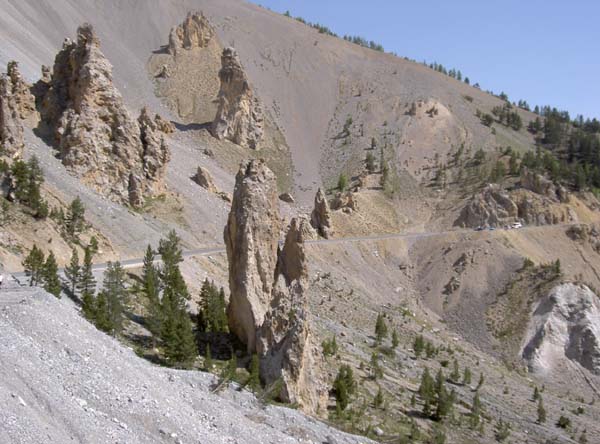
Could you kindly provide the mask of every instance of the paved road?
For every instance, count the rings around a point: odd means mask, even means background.
[[[470,230],[452,230],[437,232],[421,232],[381,234],[369,236],[346,237],[327,239],[319,239],[309,240],[305,242],[307,245],[320,244],[329,244],[376,241],[391,239],[416,239],[453,234],[481,234],[483,235],[494,232],[486,230],[479,232]],[[214,246],[216,247],[194,249],[183,251],[182,255],[185,257],[206,256],[225,253],[225,246]],[[143,258],[133,258],[120,261],[124,269],[132,268],[137,268],[143,266]],[[22,271],[10,273],[18,282],[24,283],[27,279],[27,275]],[[539,226],[524,227],[519,230],[536,230],[551,227],[574,225],[575,224],[563,224],[559,225]],[[108,263],[100,263],[93,265],[93,271],[96,273],[106,270]],[[160,262],[160,255],[156,255],[155,262]],[[59,268],[59,274],[63,274],[64,268]],[[500,232],[505,230],[498,229]]]

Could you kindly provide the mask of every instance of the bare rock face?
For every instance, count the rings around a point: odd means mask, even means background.
[[[167,122],[157,114],[153,118],[146,107],[144,107],[138,119],[140,131],[140,138],[143,148],[142,159],[145,181],[145,185],[150,191],[150,195],[155,195],[164,190],[164,180],[167,165],[171,157],[170,150],[167,144],[164,134],[171,129],[170,122]]]
[[[169,37],[169,44],[168,49],[170,54],[175,55],[182,49],[187,50],[195,48],[202,48],[206,47],[215,34],[214,30],[205,16],[201,13],[195,12],[196,13],[189,12],[182,24],[172,28]]]
[[[522,350],[522,356],[529,364],[531,370],[542,373],[554,370],[564,360],[574,361],[595,374],[600,374],[600,299],[587,286],[565,283],[555,287],[543,298],[537,303],[534,309]]]
[[[305,293],[308,283],[308,276],[304,246],[304,225],[309,221],[293,218],[289,226],[283,247],[280,251],[271,304],[262,326],[257,332],[257,349],[260,359],[261,376],[267,386],[277,381],[282,383],[279,398],[285,402],[296,403],[304,410],[314,414],[323,404],[326,393],[317,375],[318,364],[315,358],[318,354],[314,349],[307,306],[307,297]]]
[[[529,170],[527,168],[523,168],[520,178],[520,185],[524,188],[533,192],[554,200],[557,200],[561,202],[569,202],[569,195],[566,189],[560,185],[556,185],[549,179],[542,175]]]
[[[9,86],[17,110],[21,119],[25,119],[27,118],[36,111],[35,106],[35,99],[31,91],[32,86],[24,80],[18,68],[18,63],[15,61],[10,61],[7,65],[7,74],[9,82]]]
[[[236,52],[233,48],[224,48],[221,58],[221,69],[219,73],[220,85],[218,110],[212,124],[212,135],[220,140],[227,139],[240,146],[257,149],[263,135],[263,117],[261,108],[257,98],[253,94]]]
[[[24,147],[23,132],[23,126],[21,122],[17,105],[14,95],[12,93],[11,82],[8,76],[4,74],[0,76],[0,156],[6,156],[10,158],[19,157],[22,153]]]
[[[320,187],[315,195],[314,208],[311,215],[311,226],[317,231],[319,235],[325,238],[329,238],[331,235],[333,230],[329,205],[325,195]]]
[[[354,196],[354,193],[350,191],[344,192],[337,192],[331,204],[331,209],[336,210],[341,210],[345,212],[350,214],[354,211],[358,211],[358,204]]]
[[[204,188],[208,191],[212,193],[218,193],[218,190],[214,182],[210,173],[205,167],[199,166],[196,174],[193,179],[197,184]]]
[[[459,217],[454,223],[455,226],[461,226],[474,228],[480,226],[497,226],[505,222],[518,216],[518,206],[502,188],[495,184],[489,184],[463,208]]]
[[[256,332],[262,324],[271,302],[273,283],[277,262],[278,239],[281,227],[278,204],[278,197],[275,176],[262,160],[253,160],[241,166],[236,178],[232,205],[224,233],[224,237],[229,265],[230,302],[228,312],[230,330],[243,342],[251,352],[256,350]]]
[[[112,82],[112,67],[101,51],[99,41],[90,25],[86,24],[78,29],[76,43],[65,39],[62,50],[57,54],[50,79],[38,88],[46,91],[40,99],[40,112],[43,123],[50,130],[52,141],[59,151],[63,164],[92,188],[114,200],[138,206],[146,197],[154,195],[162,189],[165,170],[170,154],[156,120],[143,111],[138,122],[132,118],[125,107],[122,97]]]

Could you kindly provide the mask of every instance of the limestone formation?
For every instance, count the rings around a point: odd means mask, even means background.
[[[144,107],[138,119],[140,131],[140,139],[143,147],[142,160],[146,186],[150,191],[150,195],[156,195],[164,189],[164,180],[167,165],[170,160],[170,151],[164,135],[165,129],[169,130],[170,122],[167,122],[158,115],[153,118],[146,107]]]
[[[45,91],[43,97],[39,97],[42,127],[48,130],[51,141],[58,150],[63,164],[72,172],[81,178],[83,182],[112,199],[138,206],[146,197],[154,195],[162,190],[165,170],[170,155],[158,123],[145,112],[140,116],[139,123],[131,117],[125,106],[121,95],[112,83],[112,67],[100,50],[100,44],[90,25],[86,24],[78,29],[76,42],[66,39],[61,50],[56,57],[51,77],[37,86],[38,90]]]
[[[336,210],[341,210],[346,213],[351,213],[358,210],[358,204],[355,198],[354,193],[350,191],[344,192],[337,192],[331,204],[331,209]]]
[[[169,37],[169,43],[168,50],[170,54],[175,55],[181,50],[189,50],[195,48],[202,48],[206,47],[215,34],[214,30],[205,16],[201,13],[195,12],[196,13],[189,12],[184,21],[179,25],[171,29]]]
[[[524,167],[521,172],[520,180],[520,184],[523,188],[554,200],[558,200],[561,202],[569,202],[569,194],[563,186],[554,184],[551,180],[540,174],[534,172]]]
[[[208,191],[212,193],[217,193],[218,191],[217,187],[215,186],[214,182],[210,173],[205,167],[200,166],[197,168],[197,172],[193,179],[196,183]]]
[[[18,109],[11,90],[9,77],[4,74],[0,76],[0,156],[5,156],[12,158],[20,156],[24,147],[23,132],[23,126],[19,116]]]
[[[315,360],[316,353],[313,348],[310,326],[306,291],[308,284],[308,276],[304,246],[304,230],[303,225],[307,224],[307,220],[293,218],[290,223],[283,247],[279,252],[279,256],[271,306],[263,324],[257,334],[257,349],[260,359],[261,376],[267,386],[279,380],[282,384],[279,398],[283,401],[300,405],[305,411],[314,412],[322,405],[325,392],[319,382],[317,371],[318,366]]]
[[[528,363],[531,370],[542,373],[558,369],[561,361],[569,360],[577,363],[595,374],[600,375],[600,298],[586,286],[570,283],[564,283],[555,287],[535,305],[522,350],[522,356]]]
[[[229,265],[230,302],[228,312],[230,329],[247,347],[248,351],[254,351],[256,347],[255,342],[256,332],[263,322],[270,305],[273,282],[277,261],[278,242],[281,226],[278,205],[278,196],[275,176],[262,160],[253,160],[241,166],[236,178],[232,206],[225,229],[224,237]]]
[[[474,196],[470,202],[463,208],[459,217],[455,222],[454,225],[474,228],[480,226],[498,226],[511,220],[518,216],[518,209],[517,205],[501,187],[495,184],[489,184],[478,194]]]
[[[25,119],[35,112],[35,99],[31,92],[32,86],[24,80],[18,68],[18,63],[15,61],[10,61],[7,65],[7,75],[12,96],[17,110],[21,119]]]
[[[221,58],[222,67],[219,73],[220,85],[218,110],[212,124],[212,135],[220,140],[227,139],[240,146],[254,149],[258,149],[263,133],[263,117],[261,108],[257,98],[253,94],[236,52],[233,48],[224,48]]]
[[[320,187],[315,195],[314,208],[311,215],[311,226],[317,231],[319,235],[325,238],[329,238],[332,234],[333,229],[329,205],[326,197]]]
[[[307,220],[303,218],[292,219],[282,249],[278,247],[280,224],[275,176],[262,161],[253,160],[241,167],[237,175],[232,206],[224,236],[229,264],[230,298],[228,313],[230,330],[246,345],[249,352],[257,352],[259,356],[262,380],[268,386],[280,380],[282,386],[278,395],[281,400],[298,404],[307,411],[315,412],[321,406],[326,394],[318,380],[316,358],[317,354],[312,343],[308,316],[306,291],[308,284],[308,276],[304,246]]]

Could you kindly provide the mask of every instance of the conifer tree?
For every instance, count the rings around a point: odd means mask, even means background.
[[[472,377],[471,370],[467,367],[465,367],[464,370],[463,374],[463,378],[462,383],[465,385],[470,385],[471,383]]]
[[[431,408],[435,400],[435,382],[430,373],[428,368],[426,368],[423,373],[421,379],[420,385],[418,391],[420,397],[423,401],[424,404],[423,409],[423,414],[426,416],[430,416],[431,412]]]
[[[85,225],[85,208],[80,198],[76,197],[69,206],[65,220],[65,230],[68,236],[73,239],[76,239],[83,230]]]
[[[450,380],[455,383],[458,383],[460,380],[460,374],[458,362],[456,358],[455,358],[453,362],[453,370],[450,375]]]
[[[88,320],[93,321],[95,320],[96,308],[97,303],[95,302],[94,297],[96,286],[96,281],[93,274],[93,255],[91,247],[87,246],[84,251],[84,260],[80,272],[78,287],[81,294],[82,304],[82,310],[84,315]]]
[[[382,340],[386,338],[387,338],[388,332],[388,328],[384,318],[383,314],[378,314],[376,321],[375,330],[376,340],[378,344],[381,344]]]
[[[205,371],[209,372],[212,370],[213,364],[212,356],[211,351],[210,344],[206,344],[206,346],[204,360],[203,366]]]
[[[260,372],[259,359],[258,354],[254,353],[251,360],[250,365],[248,382],[247,384],[253,391],[257,391],[260,387]]]
[[[27,257],[23,260],[22,264],[24,268],[25,272],[30,278],[30,286],[38,285],[38,284],[42,283],[43,276],[44,262],[44,255],[42,251],[34,244],[30,252]]]
[[[536,387],[535,385],[534,390],[532,397],[533,401],[538,401],[540,397],[540,395],[539,390],[537,386]]]
[[[340,368],[333,385],[333,389],[336,397],[336,408],[340,411],[344,411],[350,402],[350,397],[354,394],[355,388],[355,383],[352,370],[349,365],[344,364]]]
[[[481,403],[479,397],[479,392],[476,390],[473,400],[470,412],[470,425],[472,429],[476,429],[479,425],[481,420]]]
[[[424,350],[425,346],[425,344],[424,339],[422,335],[418,335],[415,339],[413,345],[413,349],[415,354],[418,359]]]
[[[56,259],[54,254],[51,250],[44,264],[43,273],[44,289],[58,298],[60,298],[61,284],[58,275],[58,267]]]
[[[142,273],[142,290],[145,297],[145,302],[147,313],[145,324],[154,337],[160,334],[162,315],[160,296],[160,281],[158,271],[154,264],[155,256],[154,251],[149,244],[144,257]]]
[[[73,247],[70,262],[65,268],[64,272],[67,279],[69,281],[71,293],[74,294],[78,285],[81,273],[81,267],[79,262],[79,258],[77,248]]]
[[[197,350],[191,322],[186,306],[186,301],[189,297],[188,290],[178,265],[183,259],[180,244],[180,240],[173,229],[165,238],[160,241],[158,251],[161,255],[163,263],[160,274],[164,289],[161,303],[162,311],[161,337],[164,347],[165,355],[171,365],[177,365],[185,367],[189,366],[196,357]]]
[[[397,331],[394,329],[392,333],[392,346],[394,349],[398,347],[399,343],[399,337]]]
[[[537,422],[541,424],[546,422],[546,411],[541,396],[540,396],[538,401],[537,414]]]
[[[378,392],[377,392],[375,397],[374,398],[374,406],[375,408],[379,408],[383,405],[384,401],[384,398],[381,386],[378,387]]]
[[[104,319],[106,323],[102,329],[108,333],[115,335],[119,333],[122,329],[124,305],[127,301],[127,291],[125,287],[125,273],[119,261],[115,262],[109,262],[104,277],[102,294],[106,301],[104,309],[105,311],[101,313],[98,307],[96,307],[96,315]]]

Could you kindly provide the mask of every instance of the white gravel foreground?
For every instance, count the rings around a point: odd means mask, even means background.
[[[59,300],[40,289],[13,286],[0,290],[0,442],[4,444],[49,443],[232,443],[365,443],[371,441],[342,433],[291,409],[261,405],[250,392],[228,389],[220,394],[210,394],[210,388],[215,376],[202,372],[173,370],[156,366],[136,356],[132,350],[124,347],[116,340],[100,332],[82,318],[74,305],[67,299]]]

